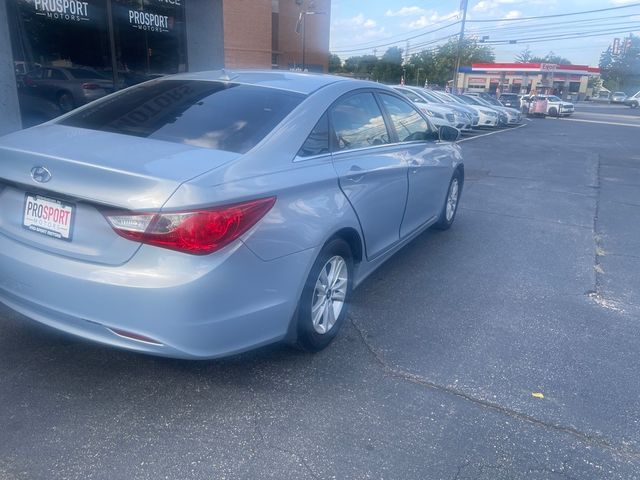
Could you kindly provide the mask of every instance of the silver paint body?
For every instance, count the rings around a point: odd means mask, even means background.
[[[363,257],[355,266],[355,287],[390,256],[438,219],[453,172],[463,164],[457,145],[436,141],[403,142],[304,158],[296,154],[322,114],[342,95],[360,89],[398,94],[378,84],[335,77],[265,71],[234,72],[234,82],[298,91],[309,96],[256,146],[243,155],[187,145],[64,126],[54,121],[0,138],[0,301],[26,316],[63,331],[109,345],[157,355],[197,359],[224,356],[287,338],[301,293],[310,270],[323,245],[332,237],[346,232],[358,241]],[[273,209],[242,237],[211,255],[196,256],[129,241],[115,234],[99,210],[100,206],[133,211],[174,211],[229,204],[269,196],[278,197]],[[65,199],[75,204],[77,211],[72,242],[47,237],[21,228],[25,191]],[[53,176],[47,184],[36,184],[29,173],[34,166],[45,166]],[[133,332],[159,341],[160,346],[115,335],[112,328]],[[219,81],[221,71],[168,77]]]

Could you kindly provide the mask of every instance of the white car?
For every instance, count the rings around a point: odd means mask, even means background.
[[[447,118],[451,118],[449,114],[453,114],[454,122],[452,126],[462,131],[471,131],[473,124],[473,115],[466,109],[452,105],[448,105],[428,95],[422,88],[403,85],[391,87],[406,96],[410,100],[419,108],[425,107],[433,110],[433,106],[437,109],[445,109],[447,112]]]
[[[522,115],[521,110],[504,106],[499,100],[487,94],[483,95],[475,93],[466,93],[465,95],[475,98],[481,103],[482,103],[505,114],[507,118],[506,125],[517,125],[522,123]]]
[[[635,94],[625,99],[624,104],[631,107],[632,108],[638,108],[640,104],[640,91]]]
[[[575,111],[574,104],[569,102],[565,102],[558,97],[554,95],[537,95],[536,98],[543,99],[547,100],[547,112],[546,112],[548,116],[568,116],[572,115]]]
[[[471,108],[478,116],[478,120],[477,127],[497,127],[499,123],[498,112],[489,108],[471,104],[466,102],[454,95],[439,91],[430,91],[434,94],[441,98],[445,99],[445,102],[463,105],[468,108]]]
[[[453,110],[443,105],[429,104],[421,98],[417,99],[423,101],[416,101],[415,97],[408,97],[422,112],[428,116],[433,125],[437,127],[444,126],[456,127],[455,116]],[[401,86],[394,86],[393,88],[397,91],[407,96],[406,90]]]

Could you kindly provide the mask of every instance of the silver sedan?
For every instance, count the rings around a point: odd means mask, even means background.
[[[33,320],[90,340],[143,353],[184,358],[215,358],[279,341],[293,342],[312,352],[327,347],[343,324],[352,290],[382,263],[428,227],[448,229],[454,220],[465,177],[455,128],[445,127],[437,131],[419,111],[395,90],[373,83],[342,78],[273,71],[219,71],[161,78],[112,94],[45,124],[0,138],[0,301]]]

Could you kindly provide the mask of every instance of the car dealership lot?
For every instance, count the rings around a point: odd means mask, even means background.
[[[545,479],[640,479],[640,355],[640,146],[637,109],[579,104],[572,119],[535,119],[492,135],[481,132],[461,143],[465,158],[466,182],[458,219],[449,232],[426,232],[370,277],[355,294],[348,324],[332,347],[314,356],[275,346],[220,361],[190,362],[147,357],[89,344],[40,327],[0,306],[0,479],[226,478]]]

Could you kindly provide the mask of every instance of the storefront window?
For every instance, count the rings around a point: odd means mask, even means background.
[[[13,53],[23,125],[30,126],[45,121],[114,91],[162,75],[186,71],[186,59],[184,13],[184,0],[8,0],[8,8]],[[111,8],[113,21],[108,20]],[[110,45],[116,46],[113,53]]]

